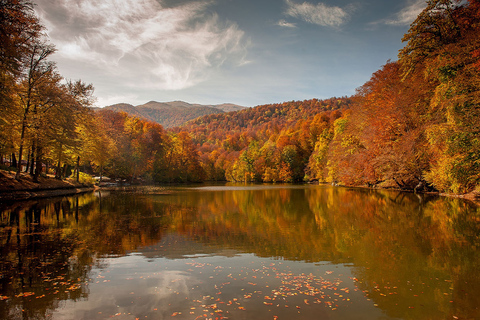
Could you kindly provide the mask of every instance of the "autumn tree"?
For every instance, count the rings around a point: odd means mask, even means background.
[[[315,138],[313,150],[309,157],[306,173],[309,180],[318,180],[325,183],[327,174],[326,169],[328,158],[327,158],[331,140],[333,139],[333,122],[330,117],[323,113],[315,116],[311,124],[310,132]]]
[[[402,41],[407,42],[406,46],[400,51],[399,58],[402,64],[404,77],[413,72],[419,67],[422,68],[426,59],[438,55],[438,50],[449,44],[456,43],[461,34],[461,30],[458,24],[458,12],[461,0],[427,0],[427,6],[418,16],[411,26],[407,34],[403,37]]]
[[[50,114],[52,118],[51,122],[53,123],[52,137],[55,142],[54,153],[56,157],[56,178],[62,178],[66,176],[66,171],[67,166],[73,166],[77,167],[77,174],[80,160],[79,158],[81,151],[84,147],[85,141],[82,141],[80,131],[83,123],[89,123],[89,118],[93,117],[93,112],[90,108],[94,101],[93,94],[93,85],[84,83],[80,80],[74,81],[69,80],[61,86],[62,93],[61,102],[52,106]]]
[[[30,163],[30,172],[36,181],[42,169],[42,163],[47,159],[45,155],[54,142],[53,141],[52,131],[56,130],[54,126],[56,118],[51,115],[59,105],[63,103],[64,99],[64,90],[61,82],[63,79],[58,73],[53,70],[48,74],[45,74],[43,80],[35,86],[30,95],[30,107],[31,109],[28,122],[29,148],[27,167]],[[36,163],[35,170],[33,164]]]
[[[400,62],[403,68],[405,81],[409,81],[416,74],[421,73],[429,82],[425,81],[424,86],[430,87],[433,95],[427,103],[431,124],[426,130],[432,155],[432,168],[425,174],[426,178],[440,190],[458,193],[471,191],[479,184],[480,142],[478,138],[480,134],[479,121],[480,100],[479,93],[480,83],[479,54],[480,50],[479,3],[475,0],[466,2],[456,1],[428,1],[428,7],[419,15],[404,38],[407,44],[400,54]]]
[[[258,144],[258,141],[252,141],[247,148],[243,150],[240,154],[239,158],[235,162],[229,175],[229,178],[234,181],[242,182],[246,182],[261,181],[261,176],[263,172],[255,170],[255,163],[261,159],[260,156]],[[261,167],[260,170],[264,170]]]
[[[404,189],[412,189],[421,181],[423,172],[428,169],[428,157],[424,151],[426,147],[425,124],[426,109],[423,100],[425,95],[429,96],[428,90],[424,93],[423,81],[417,82],[413,77],[409,82],[401,81],[401,73],[399,64],[395,62],[389,62],[378,71],[373,74],[371,79],[358,90],[356,99],[357,103],[352,106],[351,115],[345,121],[342,131],[340,144],[343,149],[345,163],[339,167],[339,174],[344,177],[341,181],[347,181],[351,184],[361,184],[374,185],[386,181],[393,181],[397,187]]]
[[[18,81],[24,75],[28,65],[29,58],[32,54],[32,50],[38,42],[41,35],[42,27],[34,14],[33,5],[30,1],[16,0],[1,0],[0,3],[0,129],[0,142],[0,154],[2,158],[4,153],[13,153],[17,138],[15,133],[18,114],[20,111],[16,99]]]
[[[117,146],[115,143],[114,138],[109,135],[106,129],[106,124],[100,116],[95,116],[88,117],[83,121],[80,124],[78,128],[79,135],[82,142],[82,147],[79,151],[78,157],[81,159],[81,163],[90,167],[92,166],[96,168],[101,180],[102,180],[104,174],[104,170],[112,158],[118,155]],[[77,167],[77,175],[80,169]]]
[[[30,1],[18,0],[0,0],[0,106],[2,109],[2,114],[9,109],[12,103],[12,92],[15,86],[15,79],[20,76],[33,45],[37,40],[40,35],[42,27],[34,13],[33,5]]]
[[[28,66],[26,69],[26,73],[23,78],[21,84],[21,88],[17,93],[20,106],[21,106],[21,115],[20,136],[18,156],[19,162],[16,175],[17,180],[19,177],[22,166],[21,161],[22,161],[25,142],[26,132],[27,129],[30,124],[30,114],[34,106],[33,96],[36,89],[41,85],[43,81],[48,81],[49,77],[55,73],[55,64],[47,59],[55,50],[52,45],[42,42],[33,45],[32,49],[28,56]]]

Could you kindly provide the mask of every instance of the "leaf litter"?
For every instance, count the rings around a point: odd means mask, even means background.
[[[188,317],[196,316],[190,319],[228,319],[234,312],[270,312],[273,319],[279,319],[287,309],[291,309],[298,313],[307,308],[320,308],[334,312],[340,308],[345,308],[351,305],[353,300],[350,296],[353,292],[362,291],[355,286],[356,279],[352,277],[347,277],[340,274],[336,275],[330,270],[326,271],[323,276],[311,273],[296,273],[280,266],[281,262],[264,265],[260,268],[232,267],[215,266],[208,263],[193,262],[185,263],[190,267],[186,272],[194,273],[200,270],[204,273],[212,272],[216,276],[208,276],[209,280],[215,282],[210,285],[213,293],[189,300],[190,304],[187,309]],[[174,318],[182,315],[181,310],[177,310],[171,314]],[[195,296],[195,287],[190,291]],[[345,279],[349,280],[348,284],[344,283]],[[201,290],[205,290],[204,285]]]

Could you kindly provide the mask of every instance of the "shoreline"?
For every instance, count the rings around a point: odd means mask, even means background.
[[[94,191],[96,189],[93,187],[85,187],[81,188],[68,188],[48,189],[44,189],[28,190],[4,192],[0,191],[0,201],[23,201],[35,199],[55,197],[71,195],[86,193]]]
[[[96,190],[102,190],[106,191],[113,190],[118,190],[119,187],[102,187],[94,185],[86,185],[75,181],[71,179],[59,180],[52,177],[39,177],[39,182],[33,182],[33,178],[27,173],[22,173],[20,180],[15,180],[15,173],[10,171],[0,170],[0,201],[22,201],[43,198],[72,195],[92,192]],[[474,191],[466,194],[452,194],[436,192],[422,192],[418,194],[426,194],[437,195],[442,197],[455,198],[468,200],[480,205],[480,193]],[[411,193],[411,191],[402,190],[393,188],[375,188],[363,186],[350,187],[350,186],[339,185],[339,187],[354,188],[359,188],[373,190],[384,190],[397,191]],[[163,186],[156,186],[154,188],[157,193],[160,192],[166,194],[171,192],[165,190]]]
[[[385,188],[379,187],[357,186],[349,186],[338,184],[337,187],[352,188],[356,188],[370,190],[382,190],[400,192],[416,194],[428,195],[432,195],[442,197],[462,199],[470,201],[480,206],[480,193],[475,191],[470,192],[465,194],[451,194],[439,192],[425,191],[427,192],[416,192],[412,190],[404,190],[397,188]],[[330,183],[324,183],[328,185]]]
[[[397,188],[385,188],[379,187],[357,186],[348,186],[339,184],[338,187],[351,188],[357,188],[371,190],[383,190],[401,192],[416,194],[433,195],[443,197],[454,198],[468,200],[480,205],[480,193],[475,191],[470,192],[465,194],[453,194],[438,192],[427,191],[421,192],[416,192],[412,190],[404,190]],[[324,183],[327,184],[329,183]]]
[[[52,197],[79,194],[94,191],[94,186],[79,183],[71,179],[61,180],[56,179],[53,177],[46,176],[39,177],[38,182],[34,182],[32,177],[27,173],[21,173],[21,176],[19,180],[15,180],[15,173],[10,171],[0,170],[0,201],[23,201],[27,200]]]

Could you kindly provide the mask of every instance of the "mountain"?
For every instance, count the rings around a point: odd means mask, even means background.
[[[134,106],[130,104],[121,103],[105,107],[104,109],[119,112],[125,112],[131,115],[149,120],[161,124],[163,127],[168,128],[179,126],[190,120],[203,116],[211,114],[218,114],[245,109],[245,107],[233,104],[208,105],[192,104],[183,101],[161,102],[151,101],[142,105]]]

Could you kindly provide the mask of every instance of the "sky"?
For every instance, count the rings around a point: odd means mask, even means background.
[[[424,0],[205,0],[34,0],[36,11],[51,41],[58,49],[51,59],[56,62],[59,71],[65,79],[80,80],[94,85],[97,106],[102,107],[118,103],[143,104],[149,101],[165,102],[179,100],[191,103],[210,104],[232,103],[250,107],[258,105],[316,98],[321,99],[354,95],[356,89],[370,79],[371,75],[389,60],[396,60],[399,51],[404,45],[402,38],[415,18],[427,6]]]

